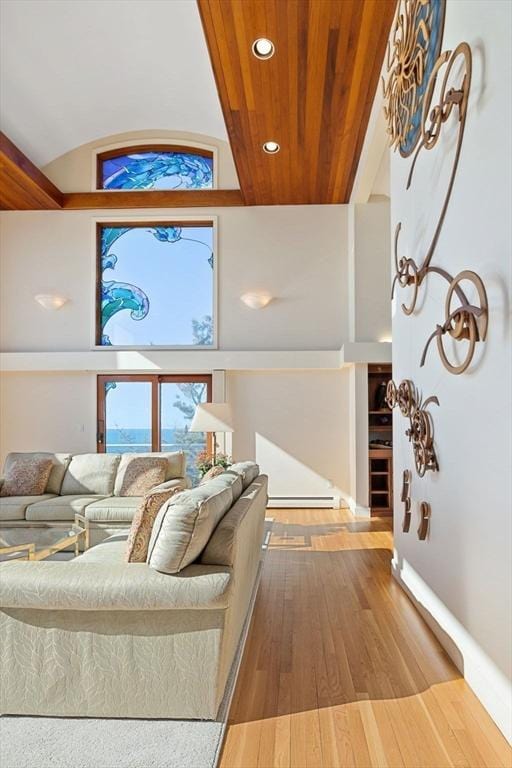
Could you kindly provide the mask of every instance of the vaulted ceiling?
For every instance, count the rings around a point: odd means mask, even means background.
[[[3,130],[14,143],[1,157],[0,207],[12,208],[99,208],[201,205],[255,205],[348,202],[380,73],[396,0],[197,0],[197,5],[191,0],[72,0],[1,0],[0,104]],[[196,193],[195,203],[183,193],[94,193],[62,195],[32,165],[42,166],[77,146],[114,133],[145,129],[166,129],[207,134],[220,139],[229,138],[240,181],[240,192],[218,190]],[[259,60],[252,54],[252,43],[261,36],[271,39],[276,53],[268,60]],[[280,152],[267,155],[261,147],[268,140],[279,142]],[[20,174],[11,164],[19,150]],[[28,187],[20,192],[24,176]]]
[[[148,129],[165,129],[206,134],[225,140],[227,136],[196,2],[191,0],[2,0],[0,7],[0,102],[3,132],[35,163],[40,167],[78,146],[112,134]]]

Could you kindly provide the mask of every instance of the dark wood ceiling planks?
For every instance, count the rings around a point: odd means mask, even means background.
[[[396,4],[395,0],[197,0],[201,16],[244,200],[247,205],[318,203],[347,203],[349,199],[377,85]],[[270,38],[276,47],[275,56],[259,61],[251,52],[252,41],[260,37]],[[273,156],[263,153],[262,144],[269,139],[278,142],[282,150]]]
[[[60,191],[10,140],[6,135],[0,132],[0,209],[13,210],[60,209],[62,200],[62,195]]]

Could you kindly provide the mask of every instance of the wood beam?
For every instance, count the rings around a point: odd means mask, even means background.
[[[16,146],[4,133],[0,132],[0,210],[40,210],[61,209],[62,193]]]
[[[244,206],[244,201],[240,190],[196,190],[174,191],[102,191],[82,193],[64,193],[62,205],[64,210],[112,209],[161,208],[227,207]]]

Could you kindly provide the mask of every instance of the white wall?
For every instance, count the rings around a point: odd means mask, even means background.
[[[24,374],[7,374],[0,376],[0,453],[2,463],[8,451],[32,451],[45,450],[59,452],[96,452],[96,376],[90,373]]]
[[[269,476],[269,493],[270,497],[289,496],[333,496],[337,489],[349,491],[349,368],[336,371],[228,372],[226,379],[227,398],[234,408],[235,426],[232,442],[234,459],[255,459]]]
[[[108,219],[151,218],[218,215],[219,315],[219,340],[221,349],[339,349],[347,335],[346,291],[346,208],[342,206],[291,206],[242,208],[164,210],[108,212]],[[0,343],[3,351],[85,350],[91,348],[94,311],[94,220],[106,216],[105,211],[55,212],[3,212],[0,239],[1,260],[0,265]],[[241,303],[240,295],[255,288],[267,290],[276,298],[264,311],[253,311]],[[46,312],[34,300],[34,295],[45,292],[62,294],[71,300],[60,312]]]
[[[443,49],[452,49],[461,41],[467,41],[473,50],[473,77],[465,135],[459,168],[445,221],[433,261],[454,275],[464,269],[473,269],[483,278],[488,293],[490,314],[488,340],[479,346],[472,366],[464,375],[453,376],[444,369],[433,343],[424,369],[418,365],[426,337],[444,320],[444,302],[448,284],[435,274],[425,282],[415,315],[408,319],[398,307],[406,292],[400,291],[393,319],[393,369],[395,381],[410,377],[418,386],[423,396],[438,395],[440,408],[432,407],[440,471],[420,479],[413,470],[412,498],[414,515],[421,500],[431,502],[432,516],[428,541],[418,541],[415,518],[408,534],[401,531],[402,507],[398,493],[403,469],[413,467],[411,447],[404,433],[406,422],[398,412],[395,416],[394,429],[396,573],[425,611],[467,679],[504,732],[511,736],[511,596],[512,582],[511,559],[511,391],[510,301],[511,279],[511,106],[510,3],[475,0],[448,1]],[[419,260],[435,229],[454,153],[454,130],[444,130],[439,147],[420,155],[410,191],[404,191],[410,164],[395,153],[391,160],[392,232],[398,221],[404,222],[399,252]]]
[[[354,220],[355,256],[354,270],[355,288],[355,340],[362,342],[391,340],[391,315],[390,292],[385,289],[389,286],[391,277],[390,238],[390,202],[388,198],[371,198],[367,204],[355,204]]]

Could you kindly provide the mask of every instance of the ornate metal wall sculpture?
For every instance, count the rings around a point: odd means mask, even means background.
[[[411,474],[410,470],[407,469],[403,471],[403,478],[401,500],[404,504],[404,515],[402,523],[402,528],[403,532],[408,532],[410,528],[411,516],[411,499],[410,494]]]
[[[403,157],[409,156],[414,150],[420,137],[423,100],[429,79],[440,53],[444,23],[445,7],[445,0],[406,0],[398,6],[396,21],[387,50],[387,68],[389,76],[387,82],[383,82],[384,94],[387,104],[384,110],[388,125],[391,146],[399,150]]]
[[[424,365],[430,341],[435,337],[442,363],[451,374],[459,374],[467,369],[473,357],[476,343],[486,339],[488,320],[488,304],[484,284],[475,272],[464,270],[454,277],[443,268],[431,264],[442,228],[452,191],[459,161],[464,133],[471,80],[472,66],[471,48],[463,41],[452,51],[440,52],[445,0],[402,0],[397,12],[397,18],[388,53],[388,79],[384,86],[384,94],[387,104],[385,111],[391,145],[407,158],[417,146],[407,183],[409,189],[421,149],[430,150],[436,146],[444,125],[454,113],[458,123],[458,133],[453,163],[446,194],[434,234],[426,253],[419,264],[414,258],[399,255],[398,241],[402,226],[400,221],[396,227],[394,245],[395,274],[392,291],[393,297],[396,286],[413,289],[409,304],[401,303],[402,311],[410,316],[415,309],[420,288],[428,274],[437,274],[449,283],[445,306],[445,317],[442,325],[438,324],[427,341],[419,366]],[[469,341],[463,362],[453,362],[447,357],[442,338],[447,334],[456,341]],[[461,284],[464,280],[472,283],[478,296],[478,304],[471,304]],[[442,77],[440,89],[436,89],[436,82]]]
[[[440,405],[438,399],[435,395],[428,398],[422,402],[412,381],[408,380],[402,381],[397,389],[393,380],[389,380],[385,399],[390,409],[398,407],[403,416],[409,418],[409,427],[405,433],[412,445],[416,470],[419,476],[423,477],[427,471],[438,471],[439,467],[434,445],[434,429],[431,415],[427,409],[430,404]]]
[[[419,540],[425,540],[428,533],[431,514],[431,505],[427,502],[423,501],[420,505],[420,523],[417,531]]]

